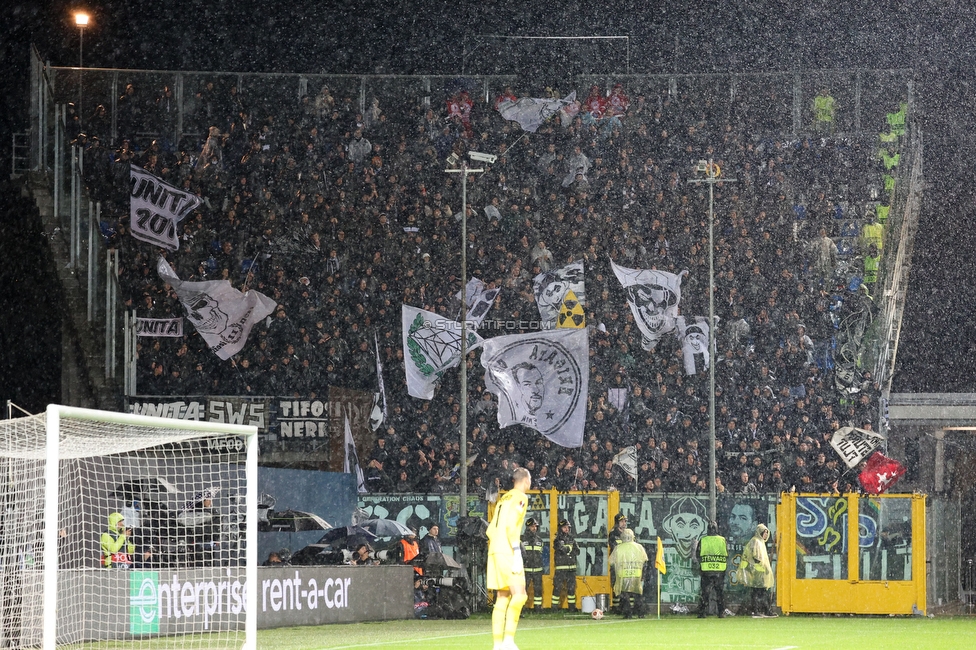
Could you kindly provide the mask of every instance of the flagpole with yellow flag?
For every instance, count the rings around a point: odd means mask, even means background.
[[[663,545],[661,538],[657,536],[657,545],[655,563],[655,567],[659,573],[657,584],[657,619],[660,620],[661,596],[661,576],[666,575],[666,568]]]

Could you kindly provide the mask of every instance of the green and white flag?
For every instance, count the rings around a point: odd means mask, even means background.
[[[402,305],[402,335],[405,371],[408,393],[413,397],[429,400],[433,398],[435,386],[446,371],[459,364],[461,353],[461,324],[425,310]],[[475,331],[467,329],[467,346],[468,352],[482,346],[483,340]]]

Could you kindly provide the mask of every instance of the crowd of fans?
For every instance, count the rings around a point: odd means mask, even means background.
[[[493,396],[485,390],[477,351],[467,358],[471,489],[476,494],[520,464],[531,469],[535,488],[700,492],[708,488],[708,373],[685,374],[678,338],[666,337],[648,353],[609,264],[690,273],[683,279],[680,312],[690,316],[708,314],[708,188],[688,183],[699,160],[712,159],[735,181],[714,185],[717,352],[716,420],[720,491],[749,493],[788,489],[827,491],[857,486],[828,443],[834,430],[846,426],[869,428],[876,418],[878,389],[868,372],[838,378],[835,334],[847,315],[873,309],[854,256],[882,243],[862,239],[869,190],[882,171],[874,140],[825,134],[797,139],[762,139],[736,126],[717,98],[687,94],[628,97],[624,87],[584,89],[578,114],[556,115],[531,135],[495,112],[493,103],[458,90],[445,106],[369,101],[366,111],[324,86],[300,100],[253,101],[235,87],[220,92],[208,83],[196,96],[197,111],[184,120],[201,135],[171,142],[175,120],[170,91],[129,86],[118,104],[118,147],[108,147],[110,125],[101,106],[85,125],[85,170],[90,196],[103,202],[103,233],[121,255],[124,299],[138,317],[163,318],[183,315],[176,296],[155,274],[155,258],[164,253],[182,280],[222,279],[269,295],[279,304],[274,314],[252,332],[244,351],[224,363],[191,331],[184,339],[140,338],[137,389],[141,395],[261,395],[323,397],[332,385],[376,391],[375,334],[384,366],[389,416],[364,470],[370,491],[455,491],[458,484],[459,372],[447,373],[432,402],[406,396],[400,331],[401,302],[455,318],[460,285],[461,179],[444,171],[447,157],[474,149],[499,156],[484,172],[467,178],[467,261],[469,274],[501,290],[482,335],[517,334],[518,330],[490,330],[492,322],[524,323],[538,318],[531,280],[542,271],[584,259],[590,351],[588,416],[583,449],[564,449],[519,426],[498,430]],[[204,199],[204,207],[182,222],[180,250],[167,253],[129,236],[127,192],[130,161]],[[617,451],[636,444],[639,468],[636,482],[612,462]],[[509,87],[498,98],[516,97]]]

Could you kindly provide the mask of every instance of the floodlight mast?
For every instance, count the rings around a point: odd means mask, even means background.
[[[467,230],[466,226],[467,216],[466,191],[467,174],[472,173],[484,173],[486,169],[468,169],[466,161],[454,154],[448,157],[448,164],[452,166],[444,171],[448,173],[460,173],[462,180],[461,254],[460,347],[460,464],[460,476],[461,480],[460,493],[459,516],[464,518],[468,516],[467,497],[467,371],[466,367],[467,355],[467,298],[466,291],[467,277],[466,262]],[[493,155],[470,151],[467,155],[475,160],[492,163],[498,158]]]
[[[699,160],[695,168],[696,173],[705,175],[705,178],[696,178],[687,180],[692,184],[708,183],[709,191],[709,355],[709,516],[709,521],[717,521],[716,466],[715,444],[716,440],[715,413],[715,317],[714,295],[715,291],[714,266],[714,184],[721,182],[736,182],[734,178],[720,178],[721,172],[719,166],[710,160]]]

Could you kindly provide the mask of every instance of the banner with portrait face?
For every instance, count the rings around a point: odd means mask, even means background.
[[[619,512],[627,516],[627,526],[634,531],[636,539],[652,557],[656,550],[656,539],[659,535],[663,541],[667,573],[662,577],[661,594],[662,603],[696,603],[700,592],[700,574],[692,559],[697,541],[707,533],[708,511],[708,495],[648,495],[620,494]],[[752,537],[758,524],[767,524],[775,539],[776,521],[776,495],[750,496],[720,496],[717,505],[717,521],[720,534],[726,538],[729,552],[726,586],[727,601],[741,600],[746,590],[735,582],[734,573],[739,564],[745,543]],[[645,582],[653,582],[655,571],[645,571]],[[771,560],[775,564],[775,547],[769,543],[768,548]]]
[[[586,330],[568,329],[557,329],[525,334],[496,337],[485,341],[481,361],[486,370],[485,381],[487,390],[497,395],[499,400],[498,415],[499,426],[503,428],[516,423],[534,429],[559,445],[566,447],[580,447],[582,443],[588,385],[588,334]]]

